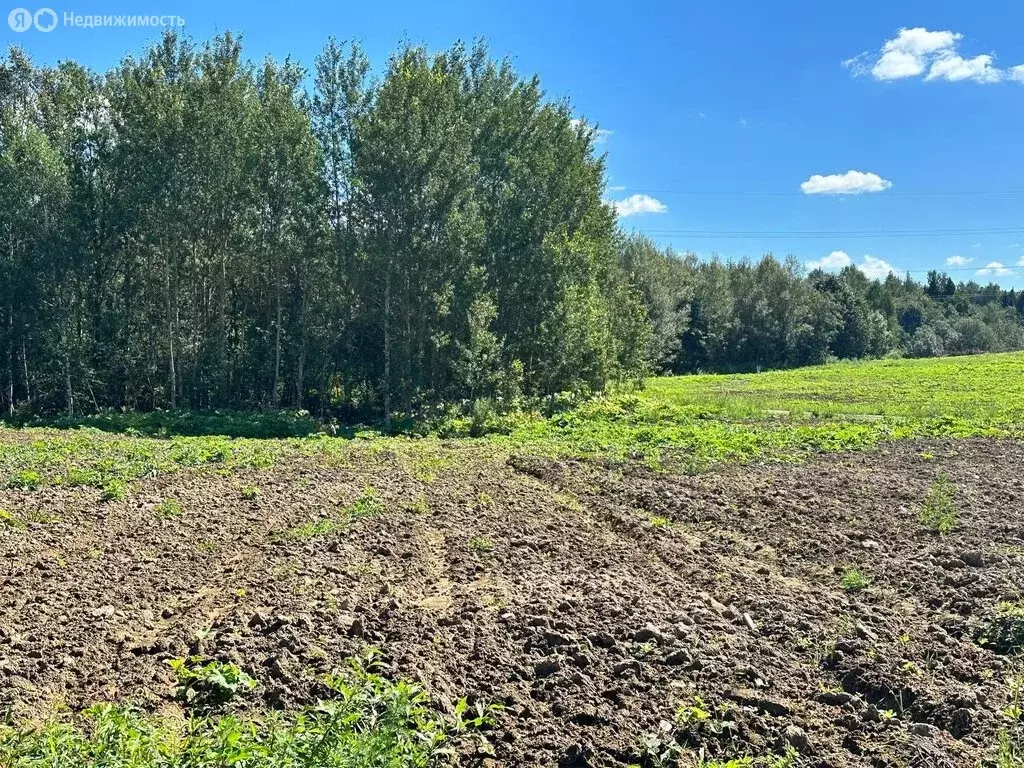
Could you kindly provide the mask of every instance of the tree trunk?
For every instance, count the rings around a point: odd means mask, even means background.
[[[22,342],[22,356],[26,403],[31,403],[31,394],[29,370],[27,359],[27,353],[25,341],[23,337]]]
[[[391,290],[391,277],[389,264],[385,279],[384,317],[384,425],[386,430],[390,429],[391,421],[391,359],[390,336]]]
[[[6,384],[7,406],[8,416],[14,416],[14,360],[13,349],[14,345],[13,328],[13,310],[9,305],[8,309],[7,348],[7,382]]]
[[[275,364],[273,385],[272,402],[275,407],[280,406],[280,376],[281,354],[281,335],[282,313],[282,306],[279,281],[277,282],[276,297]]]
[[[170,266],[168,263],[165,274],[166,307],[169,343],[169,393],[171,410],[175,410],[177,405],[176,389],[177,383],[175,356],[175,331],[174,316],[172,312],[171,282],[170,275]]]
[[[74,418],[74,400],[71,375],[70,366],[70,360],[69,355],[65,352],[64,361],[64,369],[65,389],[67,412],[68,418]]]

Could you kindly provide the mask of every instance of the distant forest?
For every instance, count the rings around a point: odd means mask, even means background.
[[[672,252],[620,230],[605,195],[605,170],[592,127],[574,118],[569,104],[547,100],[536,77],[525,79],[480,46],[431,53],[419,46],[400,47],[377,78],[359,47],[329,41],[309,72],[291,60],[246,62],[238,40],[228,33],[201,45],[168,33],[156,46],[101,75],[70,62],[40,68],[16,47],[0,63],[0,401],[4,413],[80,413],[112,408],[299,408],[346,419],[415,414],[438,404],[515,403],[565,392],[592,392],[654,372],[745,371],[823,363],[831,358],[922,356],[1024,348],[1024,295],[932,273],[925,284],[897,277],[872,282],[856,269],[806,275],[796,260],[725,263]]]

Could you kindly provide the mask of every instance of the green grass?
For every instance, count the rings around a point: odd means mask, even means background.
[[[480,706],[474,710],[462,699],[451,716],[438,715],[422,689],[408,682],[387,680],[378,673],[375,654],[353,661],[348,671],[327,677],[326,686],[331,695],[315,706],[293,713],[268,712],[252,719],[220,714],[193,715],[185,722],[111,705],[96,705],[80,716],[55,717],[39,727],[17,728],[0,724],[0,765],[11,768],[171,768],[325,768],[331,766],[354,768],[400,768],[441,764],[464,733],[490,725],[494,709]],[[189,690],[195,690],[196,678],[206,683],[216,677],[218,691],[251,687],[244,674],[227,665],[201,665],[182,661]]]
[[[535,452],[553,456],[599,456],[617,459],[639,459],[656,468],[696,472],[718,462],[765,460],[798,460],[811,453],[864,449],[886,440],[920,437],[1018,436],[1024,434],[1024,353],[1011,353],[939,359],[855,362],[759,374],[664,377],[649,380],[642,391],[595,399],[554,417],[522,420],[509,436],[491,438],[513,450]]]
[[[385,506],[378,493],[374,488],[368,486],[356,500],[343,508],[342,513],[346,519],[353,520],[380,515],[385,511]]]
[[[385,512],[385,506],[377,491],[371,487],[366,487],[362,493],[355,501],[345,506],[335,515],[324,517],[290,528],[282,534],[277,534],[275,538],[279,540],[309,540],[331,535],[344,530],[350,522],[363,518],[376,516]]]
[[[992,616],[984,625],[978,636],[978,642],[997,653],[1004,654],[1016,654],[1024,650],[1024,601],[1012,602],[1005,601],[998,604]]]
[[[278,537],[285,540],[308,540],[330,535],[345,529],[345,523],[330,517],[325,517],[290,528]]]
[[[159,504],[156,509],[156,514],[159,519],[172,519],[178,517],[182,514],[182,507],[179,501],[172,497],[168,497]]]
[[[870,583],[868,579],[864,576],[862,572],[852,567],[844,572],[841,582],[843,589],[850,592],[860,591],[868,587]]]
[[[488,537],[474,537],[469,540],[468,544],[471,549],[481,554],[485,554],[492,551],[494,547],[494,540]]]
[[[0,428],[0,483],[26,492],[48,485],[104,487],[115,480],[127,483],[143,477],[189,469],[230,474],[240,470],[261,469],[292,459],[341,466],[353,460],[395,460],[417,481],[431,483],[437,474],[478,459],[501,460],[513,453],[553,457],[600,457],[615,460],[638,460],[667,471],[699,471],[719,462],[798,461],[813,453],[865,449],[887,440],[918,437],[1024,436],[1024,352],[926,360],[872,361],[757,374],[651,378],[643,390],[602,396],[547,418],[538,413],[519,413],[506,418],[507,434],[452,440],[436,437],[385,436],[373,431],[358,432],[351,438],[321,434],[275,439],[215,436],[146,437],[105,432],[98,429]]]
[[[23,530],[26,526],[22,520],[9,511],[4,509],[0,508],[0,530],[6,528],[16,530]]]

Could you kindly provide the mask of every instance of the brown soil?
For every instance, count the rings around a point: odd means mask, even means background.
[[[0,529],[0,705],[28,718],[101,700],[127,700],[156,709],[169,706],[175,685],[167,659],[195,653],[237,663],[261,682],[251,706],[292,707],[313,699],[319,676],[368,644],[381,648],[391,674],[419,679],[443,706],[462,695],[506,705],[491,735],[496,754],[484,764],[515,766],[614,766],[646,762],[638,743],[649,735],[713,755],[771,754],[792,743],[810,766],[975,766],[993,751],[1014,661],[979,646],[974,637],[1000,600],[1017,600],[1024,591],[1024,444],[1007,441],[893,443],[873,452],[819,457],[803,465],[730,467],[694,477],[664,476],[638,468],[515,458],[504,464],[479,460],[441,470],[433,481],[417,479],[387,453],[334,470],[294,465],[232,477],[194,473],[153,478],[136,484],[126,502],[102,502],[94,490],[0,491],[0,507],[34,520],[26,530]],[[377,489],[388,510],[326,535],[298,539],[281,533],[336,512],[368,487]],[[918,508],[931,482],[944,470],[956,488],[961,524],[943,538],[918,523]],[[700,696],[711,720],[678,724],[677,709],[696,706]],[[846,592],[840,582],[851,566],[871,580],[868,589]],[[168,496],[180,500],[183,515],[161,520],[156,507]],[[258,500],[244,500],[239,489],[252,483],[260,488]],[[422,495],[427,507],[409,508]]]

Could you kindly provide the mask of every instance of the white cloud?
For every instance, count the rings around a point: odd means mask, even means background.
[[[871,74],[878,80],[891,80],[917,76],[924,72],[927,60],[937,52],[951,50],[962,36],[950,31],[930,31],[921,27],[900,29],[896,38],[886,41],[883,46],[881,55],[871,70]]]
[[[890,273],[896,273],[896,268],[885,260],[869,255],[865,255],[862,263],[856,266],[867,278],[874,280],[883,280],[887,278]]]
[[[809,270],[819,269],[830,271],[838,271],[850,266],[854,266],[870,279],[875,280],[884,280],[889,274],[898,271],[893,266],[883,259],[865,254],[860,264],[855,264],[853,259],[846,252],[837,250],[820,259],[807,262],[807,266]]]
[[[982,243],[975,243],[971,245],[972,250],[973,249],[979,249],[983,247]]]
[[[1018,266],[1024,267],[1024,256],[1021,256],[1021,257],[1017,263],[1017,267]]]
[[[620,192],[626,189],[626,185],[617,185],[615,186],[609,186],[607,191],[614,192]]]
[[[570,124],[573,129],[578,129],[582,127],[588,129],[593,139],[593,143],[596,145],[604,144],[613,133],[613,131],[605,129],[590,127],[584,120],[578,119],[571,119]]]
[[[846,252],[837,250],[830,253],[829,255],[817,260],[807,262],[807,267],[811,270],[817,269],[830,270],[840,270],[852,264],[852,260]]]
[[[889,189],[892,185],[890,181],[882,178],[874,173],[851,170],[845,173],[826,175],[814,174],[800,185],[802,191],[806,194],[859,194],[867,192],[879,192]]]
[[[946,259],[946,264],[952,266],[963,266],[969,263],[973,259],[966,258],[960,255],[952,255]]]
[[[750,125],[749,124],[748,121],[744,118],[740,118],[738,122],[739,127],[746,128]]]
[[[654,198],[644,194],[634,194],[620,201],[610,201],[620,217],[625,217],[638,214],[653,213],[662,213],[667,212],[668,208],[660,201]]]
[[[1007,79],[1024,83],[1024,64],[1004,70],[994,66],[994,55],[982,54],[966,59],[957,50],[964,35],[949,30],[935,31],[920,27],[899,29],[896,37],[886,41],[877,55],[867,51],[841,63],[856,76],[870,75],[877,80],[890,81],[925,75],[924,80],[944,80],[952,82],[971,81],[982,83],[992,83]]]
[[[957,55],[950,55],[941,57],[932,64],[925,80],[944,79],[951,82],[957,82],[965,80],[973,80],[980,83],[989,83],[998,82],[1003,76],[1002,71],[992,65],[993,57],[989,55],[983,54],[970,59],[965,59]]]
[[[1001,262],[993,261],[986,265],[986,267],[979,269],[976,274],[979,276],[1007,276],[1012,274],[1012,270],[1004,266]]]

